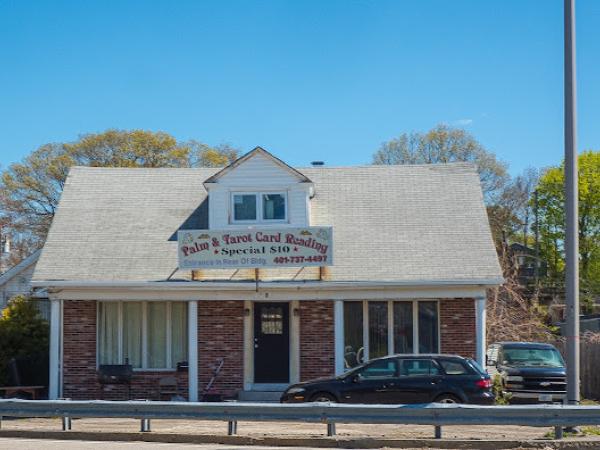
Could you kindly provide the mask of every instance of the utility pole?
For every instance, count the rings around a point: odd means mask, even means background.
[[[575,17],[575,0],[564,0],[564,86],[565,120],[564,126],[565,138],[565,183],[566,229],[565,249],[566,263],[566,281],[565,285],[566,303],[567,352],[567,400],[569,404],[578,404],[580,400],[579,379],[580,366],[579,343],[579,261],[578,228],[578,168],[576,138],[576,70]]]
[[[535,253],[534,276],[534,281],[536,292],[538,288],[540,263],[539,231],[539,208],[538,193],[537,188],[534,192],[534,205],[535,227]]]

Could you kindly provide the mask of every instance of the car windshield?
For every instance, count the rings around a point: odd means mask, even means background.
[[[564,362],[560,354],[556,349],[550,348],[528,348],[524,347],[520,348],[512,348],[508,347],[503,349],[502,363],[504,364],[516,366],[531,366],[554,367],[564,367]]]

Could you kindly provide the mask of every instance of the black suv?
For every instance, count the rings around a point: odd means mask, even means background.
[[[292,385],[282,394],[281,403],[324,401],[350,403],[388,404],[427,403],[431,402],[491,404],[495,400],[491,390],[491,381],[489,375],[474,360],[452,355],[419,355],[395,355],[372,360],[337,377],[310,381]]]
[[[490,373],[500,375],[504,393],[508,395],[510,403],[562,402],[566,395],[566,371],[563,359],[558,350],[552,344],[525,342],[501,342],[490,345],[487,352],[487,363]]]

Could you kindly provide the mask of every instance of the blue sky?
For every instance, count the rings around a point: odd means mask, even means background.
[[[404,132],[426,130],[441,122],[465,127],[517,172],[528,166],[542,167],[560,162],[563,152],[562,0],[551,0],[287,1],[50,1],[0,0],[0,151],[2,168],[22,158],[43,143],[75,140],[79,134],[113,128],[163,130],[182,140],[194,138],[209,144],[229,143],[246,151],[259,144],[293,165],[303,166],[318,158],[330,165],[367,164],[380,144]],[[600,148],[600,47],[600,0],[578,0],[579,149]]]

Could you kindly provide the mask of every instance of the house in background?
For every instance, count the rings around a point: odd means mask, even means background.
[[[201,168],[72,168],[33,278],[34,287],[47,290],[51,301],[50,398],[154,398],[159,379],[174,376],[183,395],[194,402],[211,378],[217,360],[224,363],[212,390],[225,396],[252,399],[265,392],[275,395],[291,383],[341,373],[358,362],[394,353],[453,353],[484,360],[486,289],[503,281],[485,210],[479,177],[473,164],[293,168],[259,147],[223,169]],[[98,382],[97,370],[107,364],[134,366],[129,389],[117,385],[108,390]]]
[[[10,299],[19,295],[33,295],[37,301],[36,305],[44,318],[49,319],[49,303],[44,290],[38,290],[34,294],[31,284],[31,280],[34,272],[35,266],[40,256],[41,250],[37,250],[18,264],[9,269],[0,276],[0,311],[6,307]]]

